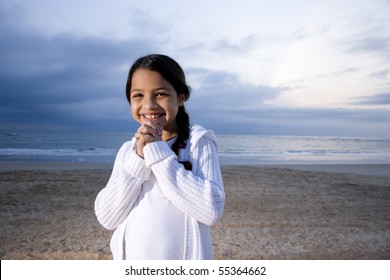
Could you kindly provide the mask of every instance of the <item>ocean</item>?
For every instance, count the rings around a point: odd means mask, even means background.
[[[390,139],[330,137],[294,136],[232,135],[217,135],[219,143],[219,157],[221,165],[245,165],[282,164],[340,164],[363,163],[390,163]],[[73,162],[112,164],[116,154],[121,145],[132,138],[133,133],[104,132],[53,132],[19,131],[0,131],[0,160],[4,165],[8,161]]]

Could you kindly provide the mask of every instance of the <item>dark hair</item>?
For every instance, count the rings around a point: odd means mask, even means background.
[[[184,72],[177,62],[168,56],[159,54],[151,54],[137,59],[132,66],[129,71],[126,87],[126,96],[129,103],[130,103],[130,96],[132,77],[134,73],[137,69],[144,69],[157,72],[168,82],[172,85],[178,95],[182,93],[185,97],[185,100],[189,100],[191,88],[187,85]],[[178,135],[176,140],[171,149],[178,155],[179,149],[185,147],[186,140],[189,138],[190,130],[190,121],[189,116],[186,111],[184,105],[179,107],[176,117],[176,122],[178,131]]]

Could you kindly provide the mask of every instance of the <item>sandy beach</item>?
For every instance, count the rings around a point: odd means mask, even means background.
[[[390,175],[390,165],[332,166],[315,167],[295,166],[226,166],[222,167],[226,196],[226,204],[223,219],[212,228],[215,259],[275,259],[279,260],[308,259],[390,259]],[[1,224],[0,259],[111,259],[109,243],[112,232],[103,229],[96,220],[93,209],[94,200],[97,194],[107,181],[110,175],[110,166],[90,166],[86,165],[50,164],[33,165],[29,163],[23,164],[1,162],[0,175],[0,200]]]

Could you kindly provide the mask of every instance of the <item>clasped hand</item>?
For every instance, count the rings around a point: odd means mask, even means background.
[[[162,133],[163,129],[157,124],[152,122],[153,121],[143,121],[142,125],[139,128],[135,134],[136,144],[136,152],[139,157],[144,158],[143,148],[148,144],[154,142],[163,140],[162,139]]]

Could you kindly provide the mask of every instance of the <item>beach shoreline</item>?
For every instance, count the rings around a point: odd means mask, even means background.
[[[233,164],[221,165],[222,168],[246,167],[265,168],[271,168],[275,167],[277,168],[317,172],[340,173],[365,175],[382,176],[390,176],[390,163],[360,163],[299,163],[295,164],[287,163],[252,164]],[[112,170],[113,163],[104,163],[76,162],[44,161],[40,162],[32,161],[12,161],[0,160],[0,172],[6,171],[29,170],[57,171],[74,170]]]
[[[226,197],[226,203],[223,217],[212,229],[215,259],[390,259],[390,182],[387,170],[390,164],[326,165],[273,165],[251,166],[222,166]],[[1,215],[1,232],[0,259],[111,259],[109,243],[112,232],[103,229],[97,221],[93,209],[94,198],[109,178],[112,166],[107,164],[67,163],[47,163],[15,162],[5,167],[2,160],[0,169]]]

